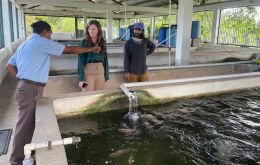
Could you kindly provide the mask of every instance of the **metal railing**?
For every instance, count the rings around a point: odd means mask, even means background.
[[[221,11],[221,17],[219,31],[218,42],[219,44],[230,45],[234,45],[248,47],[260,47],[260,6],[247,6],[249,7],[244,7],[228,9],[225,9]]]

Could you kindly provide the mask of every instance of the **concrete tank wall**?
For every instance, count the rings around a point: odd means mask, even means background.
[[[253,72],[249,73],[234,74],[214,76],[193,78],[177,79],[166,83],[164,81],[160,81],[160,83],[164,83],[166,84],[160,85],[150,85],[148,81],[148,83],[130,83],[135,86],[128,89],[130,90],[137,91],[141,90],[147,93],[145,97],[153,101],[149,102],[146,98],[140,98],[138,95],[138,103],[140,106],[153,104],[154,100],[156,104],[164,103],[166,101],[170,101],[182,97],[196,97],[205,95],[209,95],[247,89],[260,87],[260,72]],[[53,101],[53,105],[57,116],[68,116],[82,113],[95,112],[101,112],[111,110],[126,108],[128,107],[128,99],[121,91],[122,95],[118,97],[117,93],[122,90],[116,89],[118,90],[113,90],[100,91],[81,93],[77,93],[65,95]],[[111,106],[111,104],[117,104],[120,102],[120,106]],[[115,101],[116,98],[121,98],[121,101]]]
[[[0,86],[7,73],[6,69],[5,68],[6,65],[8,61],[12,55],[8,49],[7,48],[4,48],[0,49]],[[12,46],[12,51],[15,52],[17,48],[22,42],[22,40],[18,39],[20,40],[18,40],[15,42],[13,42],[11,48]]]
[[[238,73],[242,73],[249,72],[257,70],[257,66],[254,64],[250,64],[247,62],[239,62],[235,63],[230,63],[212,64],[196,65],[182,66],[167,68],[163,67],[159,68],[152,68],[148,70],[149,81],[153,81],[164,80],[175,79],[195,77],[201,77],[218,75],[222,75]],[[55,97],[60,94],[65,94],[79,92],[82,90],[78,86],[79,79],[77,75],[66,75],[64,76],[50,76],[50,77],[44,92],[44,96]],[[105,90],[112,89],[118,89],[120,84],[125,83],[123,70],[115,70],[110,72],[110,80],[106,82],[104,88]]]

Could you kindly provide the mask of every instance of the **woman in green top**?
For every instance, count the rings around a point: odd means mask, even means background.
[[[80,47],[85,47],[89,48],[93,47],[97,45],[101,47],[101,51],[99,52],[92,52],[79,54],[78,59],[78,69],[79,81],[80,79],[79,85],[82,89],[83,91],[88,90],[86,91],[100,90],[102,89],[104,84],[109,78],[109,69],[107,55],[106,44],[102,34],[101,26],[99,22],[95,20],[91,20],[87,25],[85,29],[85,37],[80,43]]]

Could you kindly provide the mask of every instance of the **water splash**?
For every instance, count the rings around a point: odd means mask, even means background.
[[[140,117],[139,118],[140,112],[138,110],[138,99],[136,93],[137,92],[131,92],[131,94],[129,96],[129,111],[127,115],[128,119],[134,122],[137,122],[138,121]]]

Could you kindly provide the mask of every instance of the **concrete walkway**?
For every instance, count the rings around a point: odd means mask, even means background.
[[[4,80],[0,87],[0,129],[6,129],[13,128],[12,138],[9,144],[8,154],[0,156],[0,165],[8,165],[12,148],[12,143],[14,135],[14,132],[18,117],[18,108],[15,97],[17,80],[9,75],[7,75]],[[37,104],[36,113],[36,127],[32,142],[42,142],[61,139],[61,137],[56,117],[53,108],[52,102],[49,98],[44,98]],[[46,157],[54,165],[66,165],[67,163],[64,146],[55,147],[51,150],[44,149],[35,151],[37,155],[36,159],[38,165],[46,165]],[[49,125],[51,122],[51,126]]]
[[[36,111],[36,120],[35,131],[33,136],[32,143],[39,143],[62,139],[59,128],[56,116],[54,111],[52,102],[50,99],[46,98],[43,97],[37,104]],[[63,145],[59,145],[61,146],[55,146],[50,149],[45,148],[43,149],[37,149],[36,152],[36,159],[37,165],[46,165],[46,162],[50,163],[50,165],[68,165],[67,160],[65,152],[65,149]],[[48,158],[48,160],[45,159]]]
[[[0,165],[8,165],[12,147],[12,141],[13,139],[15,126],[18,118],[18,113],[17,104],[15,98],[15,92],[17,81],[17,80],[9,75],[7,75],[4,80],[2,84],[0,86],[0,129],[7,129],[12,128],[13,130],[12,137],[9,146],[8,153],[5,155],[0,156]]]

